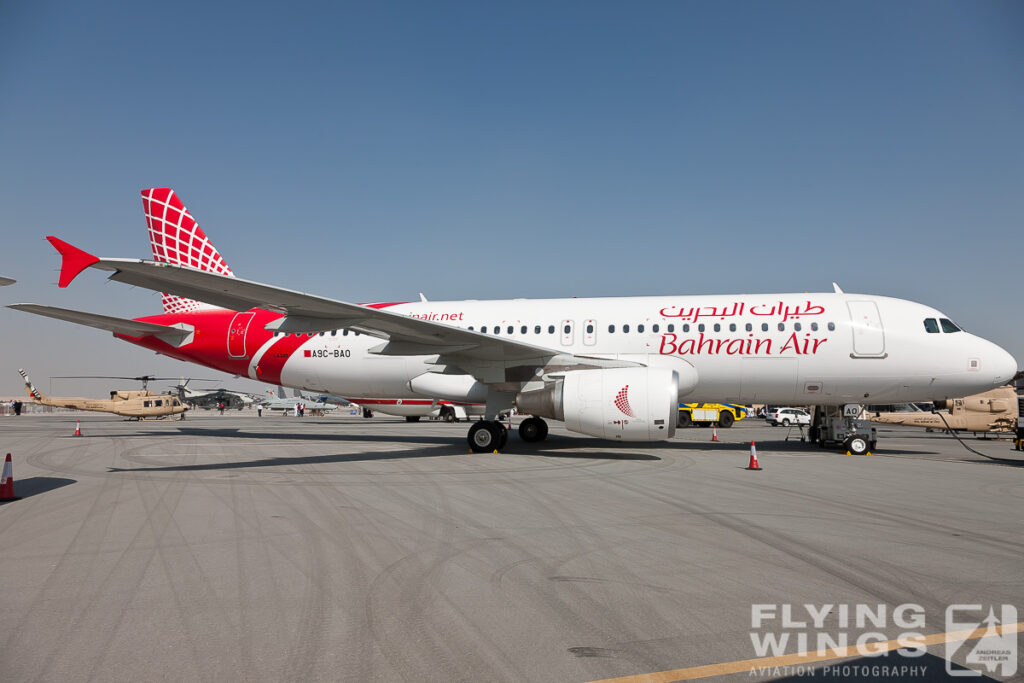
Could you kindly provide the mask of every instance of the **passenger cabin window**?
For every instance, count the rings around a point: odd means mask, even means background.
[[[623,333],[627,333],[630,331],[630,327],[628,324],[624,324],[622,327]]]
[[[615,331],[615,326],[616,325],[612,324],[608,326],[608,332],[610,333],[614,333]]]
[[[814,322],[812,322],[811,325],[811,330],[814,331],[818,331],[818,323]]]
[[[785,324],[783,323],[778,323],[778,325],[777,327],[779,331],[784,331],[785,329]]]
[[[940,321],[943,333],[947,333],[959,332],[962,330],[948,319],[942,318]]]
[[[795,331],[801,331],[802,327],[801,323],[798,322],[793,324],[795,325],[793,326]]]
[[[566,334],[570,334],[571,330],[571,326],[569,325],[565,325],[563,329],[563,332]]]
[[[150,401],[144,401],[143,404],[144,407],[149,408],[147,407],[152,407],[152,402]]]
[[[767,332],[769,328],[769,325],[766,323],[762,323],[761,328],[762,331]]]
[[[682,328],[683,332],[688,333],[690,330],[690,326],[687,322],[686,324],[684,324]]]
[[[731,323],[729,326],[729,330],[732,332],[735,332],[737,328],[735,323]]]
[[[829,331],[835,331],[835,323],[830,321],[827,325]]]
[[[555,332],[555,326],[553,325],[549,325],[548,328],[548,333],[550,334],[554,334]]]
[[[721,330],[721,326],[719,323],[715,323],[713,327],[714,331],[716,332],[720,332]]]
[[[336,336],[337,334],[337,330],[332,330],[331,332],[331,336]]]
[[[526,334],[527,332],[527,326],[523,325],[521,328],[521,334]]]
[[[932,318],[928,318],[924,320],[924,326],[927,333],[939,333],[939,327],[936,319]]]
[[[508,326],[506,331],[507,331],[508,334],[513,334],[514,329],[512,325]]]
[[[655,324],[652,325],[652,332],[657,333],[658,333],[660,329],[659,325],[655,323]]]
[[[637,327],[638,334],[639,333],[643,333],[644,331],[644,326],[643,324],[639,324]]]
[[[594,331],[594,327],[592,324],[588,324],[586,328],[586,332],[591,335]]]
[[[752,324],[750,323],[746,323],[745,327],[746,331],[751,332],[753,328]]]
[[[163,404],[162,400],[156,400],[155,402],[155,406],[159,407],[163,405]]]
[[[486,327],[488,326],[482,326],[481,329],[481,333],[487,333],[488,328]]]
[[[667,331],[672,334],[675,330],[675,325],[671,323],[667,325]]]
[[[540,334],[541,332],[541,326],[537,325],[536,325],[534,329],[534,333],[536,334]]]
[[[700,332],[704,332],[706,328],[705,329],[705,324],[699,324],[698,327],[698,331]]]

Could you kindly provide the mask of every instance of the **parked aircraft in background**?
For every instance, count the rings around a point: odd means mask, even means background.
[[[44,405],[79,410],[110,413],[139,420],[144,419],[157,419],[184,413],[188,409],[173,395],[160,395],[144,390],[111,390],[109,399],[96,399],[77,397],[49,397],[36,389],[23,369],[18,370],[24,380],[26,393],[38,403]]]
[[[262,401],[261,405],[266,409],[273,411],[278,410],[288,413],[294,411],[296,404],[300,403],[304,405],[306,411],[312,414],[324,414],[333,410],[337,407],[335,404],[304,398],[299,390],[293,390],[293,397],[286,397],[284,387],[279,386],[277,396],[272,395]]]
[[[948,411],[942,415],[918,409],[904,412],[874,412],[867,415],[872,422],[907,425],[942,430],[949,429],[979,433],[996,432],[1012,432],[1016,427],[1018,415],[1018,398],[1014,387],[1007,385],[978,394],[962,398],[947,399],[935,402],[935,410]]]
[[[0,276],[0,286],[8,286],[16,283],[16,280],[8,277]]]
[[[265,382],[360,398],[440,399],[485,405],[485,419],[472,425],[467,436],[472,451],[503,449],[508,433],[495,416],[515,406],[528,417],[519,428],[525,441],[544,439],[547,418],[564,421],[570,431],[622,441],[656,441],[674,436],[679,401],[823,405],[842,414],[841,405],[943,399],[984,391],[1006,383],[1017,371],[1016,361],[999,346],[962,330],[940,311],[918,303],[887,297],[842,292],[803,294],[718,295],[354,304],[237,278],[171,189],[159,188],[142,191],[155,261],[97,257],[52,236],[48,238],[63,257],[59,285],[66,288],[86,267],[109,271],[111,280],[162,292],[164,314],[131,320],[35,304],[15,304],[11,308],[110,330],[116,337],[166,355]],[[847,448],[867,449],[864,438]],[[506,275],[514,274],[515,263],[508,261]]]
[[[423,417],[437,418],[449,422],[454,422],[484,415],[484,404],[476,404],[456,403],[439,399],[415,398],[360,398],[357,404],[364,408],[371,411],[394,416],[404,416],[407,421],[414,422]]]
[[[187,386],[190,380],[186,380],[172,387],[182,402],[194,407],[206,409],[217,409],[223,404],[226,409],[235,409],[240,410],[245,407],[255,405],[256,399],[247,393],[220,388],[212,390],[201,390],[191,389]]]

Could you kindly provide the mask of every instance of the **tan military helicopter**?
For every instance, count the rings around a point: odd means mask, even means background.
[[[138,380],[143,382],[143,390],[111,390],[109,399],[99,399],[72,397],[49,397],[36,389],[23,369],[18,370],[24,379],[26,393],[38,403],[50,406],[89,411],[106,412],[138,420],[147,419],[160,419],[173,415],[183,414],[189,407],[182,405],[178,397],[168,394],[154,394],[145,388],[149,381],[168,379],[148,376],[136,377],[118,377],[110,379]]]
[[[967,397],[935,402],[935,409],[943,412],[942,416],[929,411],[903,412],[877,412],[868,414],[869,419],[874,422],[893,424],[899,424],[943,430],[949,429],[978,433],[1001,432],[1011,432],[1016,428],[1018,413],[1018,398],[1013,385],[1007,385],[982,393]]]

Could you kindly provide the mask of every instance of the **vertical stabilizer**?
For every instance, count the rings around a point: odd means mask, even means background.
[[[150,188],[141,191],[154,260],[234,277],[231,270],[172,188]],[[165,293],[161,293],[164,313],[186,312],[211,307],[207,304]]]

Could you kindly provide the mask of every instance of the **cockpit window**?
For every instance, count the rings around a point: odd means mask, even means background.
[[[960,332],[961,330],[958,326],[954,324],[951,320],[943,318],[944,319],[940,319],[941,326],[944,333],[949,333]]]
[[[939,328],[936,319],[932,318],[928,318],[924,320],[924,325],[926,332],[931,333],[939,333]]]

